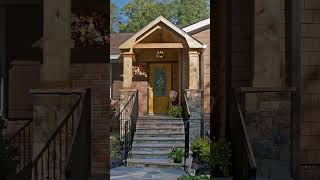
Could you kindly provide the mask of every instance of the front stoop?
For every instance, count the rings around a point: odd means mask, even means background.
[[[168,158],[168,156],[174,146],[184,150],[185,144],[185,136],[183,118],[176,118],[165,116],[144,116],[138,118],[136,127],[136,131],[134,137],[132,147],[132,156],[127,160],[128,166],[136,167],[149,168],[171,168],[183,170],[184,166],[184,163],[173,163],[173,161]]]

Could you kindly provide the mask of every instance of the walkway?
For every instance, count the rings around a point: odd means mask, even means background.
[[[179,178],[178,177],[182,176],[184,172],[181,170],[165,168],[163,169],[141,168],[137,167],[123,167],[125,166],[111,169],[110,174],[110,179],[113,180],[176,180]]]

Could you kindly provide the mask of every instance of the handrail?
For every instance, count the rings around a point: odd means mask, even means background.
[[[124,142],[124,164],[127,165],[127,158],[131,156],[130,155],[132,148],[132,143],[135,131],[136,125],[136,119],[138,115],[138,93],[136,90],[130,97],[129,99],[119,113],[120,131],[120,137]],[[132,109],[129,109],[128,108],[128,107],[130,103],[134,103],[132,105]],[[127,108],[129,111],[128,112],[127,110],[125,115],[124,112]]]
[[[32,123],[32,119],[23,119],[27,121],[28,121],[28,122],[24,124],[21,128],[17,130],[17,132],[12,135],[9,139],[9,141],[13,141],[16,137],[17,138],[18,135],[22,132]]]
[[[186,112],[187,113],[185,117],[184,115],[183,121],[184,120],[185,139],[185,144],[184,148],[185,146],[184,155],[184,171],[187,171],[186,162],[186,160],[189,155],[189,147],[190,149],[189,144],[189,119],[191,115],[187,99],[185,92],[184,95],[184,101]]]
[[[187,112],[187,114],[190,118],[190,114],[191,115],[189,106],[187,102],[188,102],[187,99],[186,94],[184,94],[184,98],[186,106]]]
[[[90,119],[91,113],[91,93],[90,89],[87,89],[85,95],[84,93],[83,100],[81,106],[79,121],[77,121],[76,129],[71,143],[71,147],[67,155],[66,165],[65,170],[65,175],[66,179],[79,180],[84,179],[82,180],[87,180],[90,173],[91,167],[91,147],[90,149],[91,143],[91,123]],[[81,162],[84,157],[87,161]],[[87,156],[86,158],[83,156]]]
[[[39,152],[24,170],[25,171],[30,171],[33,177],[32,178],[36,180],[46,178],[50,178],[50,176],[55,179],[56,178],[67,178],[63,171],[67,172],[66,166],[68,163],[66,159],[70,160],[70,152],[76,142],[82,143],[83,136],[75,140],[75,136],[82,133],[79,133],[78,129],[81,122],[81,128],[84,120],[87,124],[90,129],[90,114],[91,110],[90,105],[91,103],[90,98],[87,98],[88,94],[90,95],[90,89],[86,89],[86,91],[78,93],[79,92],[73,93],[62,93],[58,92],[58,94],[71,94],[78,95],[78,98],[64,117],[59,123],[55,130],[51,134],[46,142]],[[83,111],[86,107],[86,118],[83,119]],[[91,164],[89,160],[85,166],[89,169],[87,164]],[[88,140],[92,136],[86,134]],[[90,145],[85,144],[89,150],[90,151]],[[90,158],[90,152],[88,154],[82,154],[82,156],[88,155]],[[45,92],[45,94],[55,94],[48,92],[50,93]],[[79,117],[79,119],[75,119],[75,117]],[[69,141],[70,137],[73,140]],[[85,107],[83,104],[87,104]],[[85,121],[87,118],[89,121]],[[76,122],[76,128],[74,127]],[[87,144],[89,141],[85,141]],[[71,149],[69,148],[71,143]],[[87,178],[86,176],[81,178]],[[81,109],[81,114],[79,114],[80,112]]]
[[[17,164],[16,171],[18,172],[25,168],[31,161],[32,159],[32,154],[31,150],[32,146],[31,138],[31,134],[32,126],[31,128],[32,119],[29,119],[27,118],[22,120],[28,121],[20,128],[8,139],[11,145],[12,145],[17,148],[17,152],[15,155],[15,160],[17,160]]]
[[[240,118],[242,127],[244,131],[246,145],[248,150],[250,161],[251,168],[255,168],[256,169],[257,167],[253,152],[249,137],[248,135],[243,113],[242,109],[238,100],[237,96],[235,96],[236,101],[238,110],[240,114]]]
[[[256,177],[257,166],[250,141],[247,131],[243,113],[241,106],[236,95],[232,96],[230,113],[229,128],[232,151],[233,165],[233,170],[235,178],[240,180],[255,179]]]

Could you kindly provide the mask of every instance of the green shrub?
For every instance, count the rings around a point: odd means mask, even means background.
[[[169,158],[173,160],[175,164],[176,163],[181,163],[182,161],[183,156],[184,158],[184,152],[181,148],[177,148],[175,146],[169,154]]]
[[[197,138],[193,143],[191,149],[193,157],[198,159],[201,162],[209,162],[210,160],[210,146],[209,139],[205,138]]]
[[[230,147],[230,143],[226,143],[212,142],[211,145],[211,159],[210,164],[211,162],[211,167],[215,173],[220,171],[224,176],[228,175],[229,168],[231,165],[231,160],[232,152]]]
[[[123,156],[123,152],[122,154],[124,142],[122,141],[120,137],[116,136],[112,136],[111,139],[111,157],[115,158],[115,159],[120,158]]]
[[[182,106],[178,106],[174,105],[175,106],[171,106],[168,111],[168,113],[170,116],[177,117],[182,117],[183,111],[183,110]]]
[[[205,175],[195,176],[187,175],[183,175],[181,178],[180,176],[178,180],[210,180],[210,175]]]
[[[16,154],[16,148],[12,145],[10,144],[9,140],[5,139],[0,139],[0,160],[13,160]]]

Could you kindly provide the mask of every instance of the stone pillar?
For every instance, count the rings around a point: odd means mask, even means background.
[[[200,63],[199,52],[195,50],[190,50],[189,53],[189,89],[199,89],[200,85]]]
[[[123,87],[124,89],[128,89],[132,87],[132,76],[133,78],[132,68],[133,54],[129,54],[125,53],[123,55]]]
[[[202,111],[201,96],[202,90],[196,89],[187,89],[189,90],[185,90],[185,91],[190,112],[189,125],[189,143],[193,144],[192,143],[196,138],[201,137],[201,127],[202,115]]]
[[[281,79],[280,75],[281,69],[281,62],[280,39],[280,0],[255,0],[254,31],[254,72],[253,87],[281,87]]]
[[[70,52],[71,42],[70,38],[71,14],[71,0],[44,0],[43,9],[44,14],[43,21],[44,25],[43,40],[43,60],[41,82],[42,87],[56,88],[57,87],[70,87],[71,83],[70,78]]]
[[[33,146],[32,150],[33,158],[37,156],[48,140],[50,136],[57,127],[58,125],[70,110],[70,108],[76,101],[79,95],[72,94],[68,91],[63,91],[67,94],[58,94],[62,91],[53,90],[41,90],[31,90],[33,98],[33,113],[32,134]],[[65,152],[65,148],[66,147],[62,146],[63,154],[61,154],[63,161],[66,156]],[[62,137],[62,144],[64,144],[66,134],[63,130]],[[59,138],[57,138],[56,144],[56,148],[59,149]],[[47,153],[43,157],[45,163],[48,158]],[[70,148],[71,139],[71,135],[68,139],[69,145]],[[46,168],[44,168],[44,175],[48,174]],[[58,152],[55,158],[59,159],[60,155]],[[38,173],[41,173],[39,164]],[[53,162],[51,155],[49,161]],[[52,162],[52,164],[50,164],[50,168],[54,167]],[[73,119],[77,120],[77,116]],[[51,178],[54,174],[50,174]],[[58,175],[59,171],[55,173]],[[69,128],[71,127],[69,124]],[[52,152],[52,145],[51,150]]]

